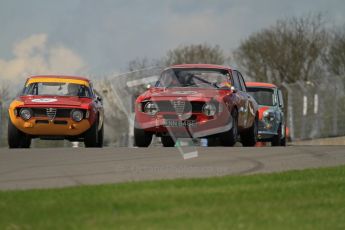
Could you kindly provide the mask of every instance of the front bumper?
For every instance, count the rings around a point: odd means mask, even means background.
[[[191,137],[196,138],[209,136],[218,134],[227,131],[231,129],[233,124],[231,115],[227,112],[223,112],[216,115],[212,117],[208,117],[201,113],[195,113],[191,114],[195,123],[195,125],[179,127],[174,127],[166,126],[166,117],[176,115],[176,113],[159,113],[154,116],[151,116],[141,112],[137,112],[135,124],[137,128],[143,129],[147,132],[155,133],[157,136],[172,135],[180,138],[187,137]],[[174,119],[174,121],[179,122],[184,120],[178,119]]]
[[[57,118],[51,121],[46,118],[40,118],[36,117],[29,120],[25,121],[19,117],[11,117],[11,121],[14,126],[24,133],[35,136],[77,136],[83,133],[88,130],[91,126],[90,122],[86,118],[79,122],[76,122],[69,118]]]
[[[275,123],[277,122],[273,121],[260,120],[258,124],[258,139],[261,141],[268,141],[276,135],[278,135],[278,127],[280,125]]]

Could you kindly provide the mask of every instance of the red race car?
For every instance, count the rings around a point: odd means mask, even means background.
[[[257,139],[258,106],[256,102],[246,91],[246,85],[240,72],[223,66],[204,64],[185,64],[183,65],[176,65],[164,70],[155,85],[137,98],[135,109],[135,120],[134,137],[136,146],[141,147],[146,147],[150,145],[153,134],[161,138],[162,144],[166,147],[174,146],[177,138],[189,137],[194,138],[208,138],[209,143],[219,143],[224,146],[233,146],[237,141],[239,136],[243,146],[255,146]]]
[[[39,138],[49,140],[61,140],[66,139],[72,141],[84,141],[85,147],[103,147],[103,141],[104,125],[103,127],[104,115],[101,97],[97,96],[94,91],[91,82],[87,79],[82,77],[60,76],[33,76],[26,81],[22,94],[10,104],[9,111],[8,136],[8,143],[10,148],[30,148],[32,138]]]

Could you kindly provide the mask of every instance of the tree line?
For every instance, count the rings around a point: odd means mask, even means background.
[[[184,45],[168,51],[164,57],[158,60],[136,59],[129,63],[129,71],[155,65],[167,66],[178,64],[199,63],[218,64],[222,65],[232,63],[236,64],[244,74],[254,80],[274,83],[279,86],[285,83],[293,83],[297,81],[310,81],[322,78],[327,75],[341,75],[345,76],[345,26],[338,28],[328,28],[326,19],[320,14],[311,14],[300,17],[295,17],[279,20],[273,25],[252,34],[247,38],[242,40],[238,48],[231,55],[226,55],[219,45],[203,44]]]

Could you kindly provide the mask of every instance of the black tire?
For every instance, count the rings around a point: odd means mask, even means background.
[[[286,134],[286,129],[284,125],[284,138],[283,136],[280,142],[281,147],[282,146],[286,146],[287,145],[286,142],[287,139]]]
[[[246,147],[250,147],[255,146],[257,142],[258,130],[258,119],[256,116],[252,126],[248,129],[241,133],[241,141],[242,145]]]
[[[98,136],[97,147],[101,148],[103,147],[104,139],[104,124],[102,124],[102,126],[100,130],[98,132]]]
[[[146,132],[142,129],[138,128],[134,128],[134,142],[135,146],[140,147],[147,147],[151,144],[153,135],[154,134]]]
[[[12,123],[10,119],[8,121],[8,142],[9,148],[30,148],[31,142],[31,138],[30,136],[25,134],[15,127]]]
[[[277,132],[277,135],[274,136],[271,141],[271,145],[277,147],[277,146],[281,146],[282,137],[281,126],[280,124]]]
[[[30,148],[31,144],[31,140],[32,140],[30,136],[25,134],[23,134],[23,136],[21,140],[21,148]]]
[[[217,137],[213,136],[211,137],[207,137],[207,146],[210,147],[214,147],[219,145],[219,139]]]
[[[173,147],[175,146],[175,142],[171,136],[162,136],[161,139],[161,141],[164,147]]]
[[[231,129],[226,132],[219,134],[219,140],[222,146],[233,146],[236,144],[238,136],[238,115],[237,110],[233,110],[232,115],[233,121],[233,125]]]
[[[99,141],[98,134],[98,119],[96,119],[96,120],[90,128],[85,132],[84,139],[84,144],[86,148],[91,148],[98,147],[98,139]]]

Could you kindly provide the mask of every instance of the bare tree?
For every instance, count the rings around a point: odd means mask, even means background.
[[[332,34],[332,38],[330,44],[329,51],[326,56],[325,60],[329,70],[331,74],[342,76],[340,75],[345,76],[345,25],[337,30]]]
[[[0,101],[5,102],[7,102],[10,98],[10,91],[9,86],[10,85],[1,83],[0,90]]]
[[[217,64],[224,64],[226,58],[224,54],[219,45],[212,46],[207,44],[198,44],[196,45],[180,46],[177,48],[168,51],[165,59],[165,63],[167,66],[177,64],[194,64],[198,63]]]
[[[315,77],[320,77],[322,70],[322,58],[327,48],[329,34],[325,28],[325,22],[321,14],[316,15],[309,15],[298,18],[292,18],[284,20],[280,20],[273,26],[252,35],[241,43],[240,47],[236,51],[234,56],[237,63],[249,76],[257,80],[262,81],[274,82],[279,85],[285,82],[290,83],[300,80],[307,81]]]

